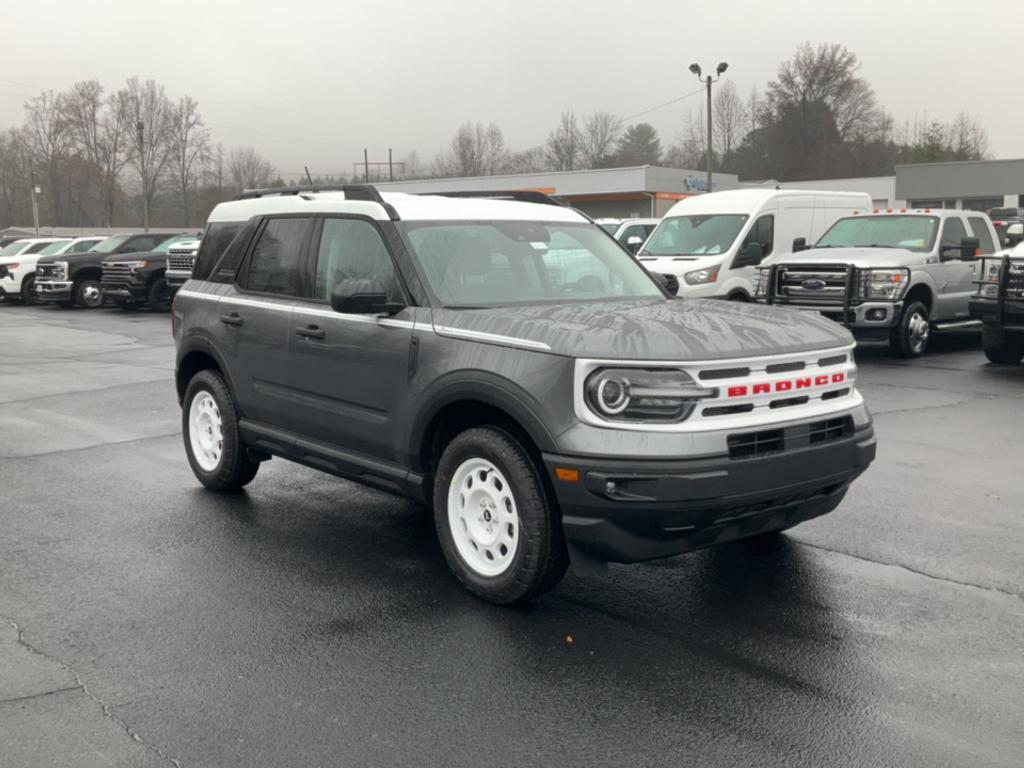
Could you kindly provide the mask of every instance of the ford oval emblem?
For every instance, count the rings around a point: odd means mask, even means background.
[[[824,280],[818,279],[808,279],[801,282],[801,287],[806,290],[822,290],[828,285]]]

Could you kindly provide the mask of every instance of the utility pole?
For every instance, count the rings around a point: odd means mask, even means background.
[[[368,170],[369,166],[368,157],[368,149],[364,148],[364,183],[369,183]]]
[[[392,148],[388,148],[389,181],[394,181],[393,169]]]
[[[722,62],[717,65],[715,77],[708,75],[703,79],[701,67],[695,63],[690,65],[689,70],[696,75],[699,81],[706,83],[707,95],[707,178],[706,183],[708,192],[713,192],[713,164],[712,99],[712,84],[718,81],[723,73],[727,70],[728,66],[727,62]]]
[[[144,122],[140,120],[136,123],[137,135],[137,140],[143,189],[143,217],[144,231],[149,232],[149,201],[148,176],[145,162],[144,139]]]
[[[30,167],[31,185],[31,196],[33,219],[35,234],[39,235],[39,214],[37,196],[41,193],[41,189],[35,184],[34,169]]]

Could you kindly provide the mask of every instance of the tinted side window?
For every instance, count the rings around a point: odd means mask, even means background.
[[[967,232],[962,220],[957,217],[952,217],[947,219],[943,226],[941,238],[941,244],[943,248],[950,247],[959,247],[962,239],[968,236]]]
[[[156,244],[157,240],[150,236],[141,236],[143,237],[131,238],[118,250],[123,253],[142,252],[151,250]]]
[[[378,280],[383,284],[390,300],[394,300],[397,296],[394,267],[378,230],[369,222],[357,219],[330,218],[324,220],[318,253],[313,297],[329,301],[335,285],[341,280],[353,278],[366,278]]]
[[[301,292],[300,265],[305,240],[311,220],[306,218],[269,219],[261,232],[251,253],[244,287],[253,291],[298,296]]]
[[[77,253],[86,252],[90,250],[101,241],[97,240],[93,240],[89,241],[83,241],[75,244],[69,249],[69,253]]]
[[[209,279],[210,275],[228,246],[245,225],[241,222],[219,222],[209,224],[202,238],[193,269],[193,278],[201,280]]]
[[[982,217],[970,217],[968,221],[973,234],[979,240],[981,253],[986,254],[993,253],[995,249],[987,223]]]
[[[772,253],[774,242],[774,215],[765,215],[758,218],[754,223],[744,240],[743,247],[751,243],[760,243],[765,257]]]

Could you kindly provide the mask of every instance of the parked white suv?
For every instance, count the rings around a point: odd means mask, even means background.
[[[86,251],[104,238],[100,237],[80,237],[78,238],[30,238],[19,240],[0,250],[0,298],[20,300],[24,303],[32,302],[35,296],[34,287],[36,265],[40,257],[68,253],[76,253]]]
[[[841,218],[809,249],[765,261],[757,289],[758,301],[819,312],[848,326],[858,340],[888,340],[895,352],[912,358],[924,353],[931,331],[980,326],[979,320],[970,318],[969,303],[979,271],[980,256],[994,253],[999,239],[988,217],[982,212],[933,209],[893,209]]]

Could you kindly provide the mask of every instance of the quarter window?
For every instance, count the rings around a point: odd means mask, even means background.
[[[993,253],[995,249],[986,220],[980,217],[969,217],[968,222],[973,234],[979,241],[980,249],[982,254],[988,254]]]
[[[231,243],[245,225],[241,222],[218,222],[209,224],[202,238],[194,266],[193,275],[195,279],[204,280],[209,279],[215,267]]]
[[[259,237],[251,254],[245,288],[252,291],[296,296],[300,295],[300,264],[305,240],[311,219],[303,218],[281,218],[268,220]]]
[[[314,298],[330,301],[336,283],[346,279],[371,279],[379,281],[384,287],[390,301],[396,299],[396,285],[393,264],[377,229],[370,223],[361,219],[329,218],[324,220],[318,253],[314,287]]]

